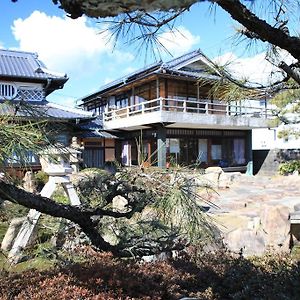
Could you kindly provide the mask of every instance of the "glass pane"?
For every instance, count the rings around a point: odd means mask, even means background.
[[[200,162],[206,162],[208,161],[207,148],[207,139],[199,139],[198,144],[199,148],[198,146],[198,159],[196,159]]]

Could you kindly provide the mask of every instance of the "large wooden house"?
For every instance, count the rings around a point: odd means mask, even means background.
[[[123,164],[128,166],[143,163],[164,167],[174,163],[183,165],[200,164],[204,166],[220,166],[226,168],[244,168],[252,159],[251,136],[251,129],[256,128],[267,127],[267,110],[265,101],[248,101],[227,103],[211,97],[209,92],[213,83],[221,78],[210,62],[200,50],[197,50],[166,62],[156,63],[103,86],[100,90],[81,99],[81,106],[87,111],[91,111],[101,116],[104,129],[114,132],[120,139],[116,140],[115,148],[116,158]],[[199,79],[205,79],[206,84],[199,84]]]

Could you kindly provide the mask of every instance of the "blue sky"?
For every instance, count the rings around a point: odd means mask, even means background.
[[[7,0],[2,0],[0,6],[1,15],[0,22],[0,47],[3,48],[37,52],[40,58],[50,70],[65,73],[69,76],[69,80],[63,89],[56,92],[49,96],[48,100],[69,106],[73,106],[76,99],[95,91],[100,87],[110,81],[121,77],[154,61],[151,56],[137,55],[135,45],[128,45],[119,41],[115,49],[104,36],[99,34],[100,26],[95,19],[82,18],[75,20],[68,18],[63,11],[53,4],[51,0],[18,0],[17,4]],[[234,32],[234,24],[227,13],[218,8],[214,12],[210,11],[208,3],[199,3],[194,6],[175,23],[181,33],[173,34],[166,32],[161,34],[160,40],[175,57],[191,50],[201,48],[204,53],[212,59],[229,60],[234,59],[235,65],[234,70],[241,76],[253,76],[254,73],[258,74],[253,80],[260,80],[263,73],[267,73],[271,68],[263,62],[264,53],[245,53],[242,47],[233,45],[231,37]],[[163,52],[162,59],[167,60],[172,57]],[[257,72],[257,66],[261,66],[259,72]]]

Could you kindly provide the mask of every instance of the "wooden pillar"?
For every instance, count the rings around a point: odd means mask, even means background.
[[[160,125],[157,129],[157,155],[158,167],[163,168],[167,167],[166,166],[166,128],[162,125]]]
[[[159,77],[157,77],[156,80],[156,98],[159,98],[160,96],[160,84]]]
[[[130,101],[129,106],[136,104],[135,103],[135,89],[133,85],[131,93],[132,94],[130,98]]]

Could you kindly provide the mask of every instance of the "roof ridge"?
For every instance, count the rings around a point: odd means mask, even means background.
[[[23,54],[34,56],[34,58],[38,58],[38,54],[35,52],[26,51],[20,50],[10,49],[0,48],[0,52],[4,53],[2,54],[11,53],[9,52],[14,53],[18,53],[23,56],[25,55]]]
[[[99,89],[95,92],[85,95],[77,99],[76,101],[80,101],[83,99],[91,96],[98,93],[100,91],[102,91],[113,86],[123,82],[125,83],[130,77],[137,75],[150,69],[157,66],[162,65],[162,60],[158,61],[151,64],[150,64],[142,68],[140,68],[133,72],[125,75],[107,83],[99,87]]]
[[[74,108],[66,106],[61,105],[56,103],[50,102],[49,103],[48,101],[47,106],[54,108],[62,109],[62,110],[75,113],[81,113],[81,114],[93,117],[93,113],[89,111],[81,110],[83,109]]]
[[[180,56],[174,58],[162,64],[169,67],[172,67],[172,65],[177,65],[180,61],[180,64],[185,58],[189,58],[195,55],[200,55],[198,54],[204,55],[200,48],[198,48],[198,49],[190,51],[190,52],[183,54]],[[176,61],[176,64],[175,63]]]

